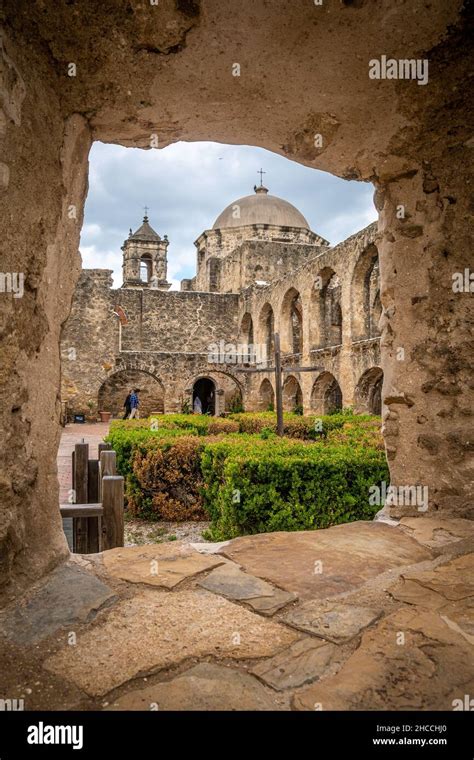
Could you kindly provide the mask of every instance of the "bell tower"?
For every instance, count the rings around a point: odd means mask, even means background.
[[[162,239],[150,225],[146,207],[142,225],[133,234],[131,228],[128,239],[124,243],[121,249],[123,253],[123,288],[133,287],[164,290],[168,290],[171,286],[167,281],[167,251],[169,243],[166,234]]]

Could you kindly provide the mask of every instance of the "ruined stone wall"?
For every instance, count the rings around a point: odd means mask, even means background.
[[[111,289],[111,272],[107,270],[84,270],[77,285],[69,318],[63,329],[61,344],[62,368],[62,400],[67,402],[69,413],[90,413],[91,409],[97,412],[100,398],[109,401],[112,408],[107,410],[117,413],[119,392],[99,391],[105,383],[110,385],[120,355],[139,354],[145,358],[150,354],[170,355],[155,376],[164,387],[163,408],[167,411],[179,411],[186,384],[192,381],[187,371],[183,373],[187,354],[198,357],[199,370],[205,368],[210,347],[213,343],[235,341],[237,333],[238,296],[207,293],[192,293],[132,288]],[[114,310],[121,306],[127,321],[122,326]],[[144,384],[142,377],[134,380],[129,375],[128,380],[139,387]],[[177,364],[173,369],[174,356]]]
[[[210,277],[210,261],[217,259],[220,273],[219,283],[217,287],[219,292],[236,292],[253,283],[256,278],[252,270],[242,272],[240,251],[253,250],[258,259],[255,263],[269,270],[269,276],[276,276],[278,270],[273,270],[272,261],[276,252],[278,258],[286,259],[287,247],[279,245],[286,242],[291,245],[298,245],[298,250],[294,254],[293,266],[297,266],[304,257],[302,253],[304,246],[319,246],[325,242],[320,236],[306,229],[293,227],[282,227],[265,224],[256,224],[243,227],[206,230],[196,242],[197,250],[197,273],[191,284],[193,290],[209,291],[213,289]],[[247,249],[247,244],[251,241],[257,245]],[[286,268],[283,262],[280,277]],[[275,248],[268,247],[275,243]]]
[[[239,314],[239,325],[248,314],[252,319],[255,343],[260,345],[266,342],[261,316],[269,306],[273,309],[275,330],[280,334],[282,350],[289,357],[283,362],[289,365],[316,366],[321,368],[313,372],[294,373],[302,391],[302,402],[305,411],[324,412],[312,399],[313,387],[321,373],[329,373],[336,379],[341,389],[344,407],[353,406],[357,384],[366,370],[380,365],[379,338],[360,341],[353,330],[354,313],[363,310],[360,292],[356,286],[368,265],[366,250],[377,251],[376,242],[378,238],[376,225],[372,224],[333,248],[316,248],[313,257],[290,274],[278,278],[265,287],[248,288],[242,296]],[[340,281],[340,301],[342,316],[342,341],[338,344],[319,348],[321,340],[321,317],[320,302],[323,292],[321,286],[327,273],[335,273]],[[302,309],[302,354],[293,357],[288,333],[289,315],[285,307],[286,297],[289,291],[300,294]],[[274,387],[274,378],[270,375],[263,374],[252,378],[250,395],[246,400],[248,408],[257,409],[261,407],[260,388],[262,380],[267,377]]]
[[[257,281],[264,281],[269,282],[275,279],[285,277],[291,278],[296,270],[307,260],[314,257],[322,248],[318,246],[299,244],[295,242],[284,243],[272,241],[245,241],[224,259],[221,266],[221,292],[238,292],[253,285]]]

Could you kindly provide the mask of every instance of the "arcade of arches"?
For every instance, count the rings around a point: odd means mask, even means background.
[[[409,22],[406,2],[394,3],[386,24],[386,3],[333,3],[330,14],[313,4],[276,0],[270,14],[266,3],[203,0],[190,3],[164,3],[150,13],[119,3],[101,6],[89,0],[76,5],[5,0],[2,7],[3,109],[0,128],[4,150],[0,167],[0,213],[4,251],[2,269],[25,274],[24,298],[2,298],[2,473],[1,567],[4,584],[28,585],[68,556],[59,514],[55,458],[59,440],[60,372],[73,405],[86,398],[91,356],[95,356],[94,393],[115,372],[149,361],[164,389],[164,409],[174,410],[199,377],[223,370],[222,366],[209,368],[205,357],[213,339],[234,343],[245,313],[251,314],[256,343],[269,341],[271,312],[288,354],[298,353],[301,364],[321,367],[315,374],[295,374],[287,399],[302,398],[303,406],[340,404],[340,394],[332,380],[312,393],[319,374],[328,373],[337,381],[344,405],[379,405],[380,380],[374,369],[383,370],[382,403],[383,431],[393,484],[422,483],[429,488],[430,514],[472,515],[470,468],[472,387],[469,377],[471,352],[465,344],[472,320],[470,286],[455,294],[451,278],[470,267],[469,168],[472,149],[466,89],[469,76],[467,6],[462,0],[431,3],[411,0]],[[333,248],[304,224],[306,220],[276,199],[262,225],[249,213],[246,236],[229,224],[231,212],[197,241],[199,272],[177,292],[169,291],[164,268],[167,242],[143,229],[127,248],[128,286],[117,295],[103,269],[82,274],[78,247],[87,187],[88,153],[93,140],[150,148],[150,132],[158,133],[161,147],[178,140],[202,140],[259,145],[315,168],[374,184],[379,223]],[[429,83],[370,79],[367,58],[388,53],[399,58],[429,58]],[[241,389],[246,406],[260,407],[263,376],[244,375],[227,366],[223,375]],[[150,250],[158,288],[150,291],[140,280],[138,251]],[[156,344],[156,325],[171,311],[180,315]],[[83,330],[88,330],[91,355],[70,352]],[[292,76],[284,76],[277,61],[291,60]],[[78,76],[67,76],[67,61],[76,61]],[[129,317],[119,331],[117,306]],[[241,77],[231,76],[234,61],[240,62]],[[315,147],[314,134],[323,135],[322,147]],[[227,390],[216,382],[216,397]]]

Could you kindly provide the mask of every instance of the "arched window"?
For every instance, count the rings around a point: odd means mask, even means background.
[[[150,282],[152,270],[152,263],[151,259],[147,256],[143,256],[140,260],[140,282],[146,283]]]
[[[351,287],[352,319],[352,340],[356,341],[380,336],[378,324],[382,311],[380,295],[380,284],[378,252],[376,246],[371,244],[361,254],[354,269]]]
[[[299,293],[295,288],[290,288],[285,295],[282,304],[281,324],[282,328],[281,333],[282,349],[283,353],[299,355],[303,354],[303,314],[301,298]]]
[[[270,304],[266,303],[261,309],[258,322],[258,326],[259,340],[264,346],[268,363],[269,361],[270,363],[274,355],[274,313]]]
[[[242,319],[239,334],[239,345],[247,347],[243,349],[243,354],[242,358],[244,362],[250,362],[254,360],[254,337],[253,322],[251,314],[247,312]]]

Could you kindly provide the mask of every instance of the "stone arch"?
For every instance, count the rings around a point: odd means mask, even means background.
[[[248,312],[246,312],[241,320],[239,332],[239,344],[248,348],[244,350],[242,348],[243,354],[243,359],[249,361],[252,359],[252,348],[254,344],[254,329],[252,315]]]
[[[274,312],[271,304],[267,302],[261,309],[258,318],[258,339],[264,348],[268,362],[269,360],[270,362],[274,354],[274,329],[275,327]]]
[[[299,382],[293,375],[289,375],[285,380],[283,387],[283,407],[284,411],[295,411],[296,408],[301,408],[303,404],[303,397],[301,387]]]
[[[341,283],[337,274],[331,267],[324,267],[318,274],[313,284],[311,299],[311,320],[310,331],[312,348],[341,345],[342,341]]]
[[[319,375],[313,385],[312,389],[310,402],[311,410],[318,414],[330,414],[342,409],[342,392],[339,383],[332,373],[325,371]]]
[[[295,14],[287,3],[268,43],[268,57],[286,57],[299,45],[301,68],[284,84],[279,67],[269,68],[260,98],[252,98],[252,83],[236,88],[221,68],[223,95],[230,86],[233,93],[209,119],[216,100],[216,68],[207,64],[211,41],[228,32],[227,14],[203,11],[198,19],[188,11],[199,3],[177,3],[165,31],[151,23],[148,42],[164,35],[159,49],[174,51],[170,56],[144,54],[142,15],[131,14],[124,29],[124,60],[116,67],[115,46],[105,47],[102,28],[116,29],[118,17],[99,4],[88,41],[89,54],[81,57],[83,87],[74,87],[68,109],[54,95],[58,86],[57,66],[47,47],[57,49],[56,60],[65,60],[64,15],[50,2],[34,9],[21,28],[15,23],[16,3],[7,3],[5,33],[12,69],[7,88],[8,117],[5,124],[12,165],[32,149],[32,131],[37,159],[25,163],[22,181],[9,182],[8,165],[2,173],[3,196],[12,213],[4,214],[7,266],[33,274],[27,299],[2,301],[5,322],[12,324],[3,376],[11,395],[1,431],[7,464],[15,462],[16,482],[5,487],[9,508],[2,526],[2,551],[5,582],[34,580],[66,556],[52,476],[58,431],[59,334],[61,323],[66,319],[79,266],[79,224],[71,224],[56,194],[59,186],[81,219],[87,184],[87,155],[92,139],[149,148],[149,133],[143,127],[143,101],[127,96],[127,85],[140,57],[140,91],[147,92],[147,120],[165,130],[167,142],[208,138],[226,142],[258,144],[320,169],[366,181],[376,178],[381,257],[387,276],[387,306],[412,305],[408,313],[389,308],[385,330],[394,344],[404,347],[409,361],[397,362],[391,350],[383,349],[383,366],[390,378],[391,397],[401,420],[396,432],[386,432],[392,482],[424,482],[430,487],[430,505],[447,514],[470,514],[467,450],[459,454],[448,475],[442,466],[456,436],[469,436],[463,402],[447,409],[436,383],[426,383],[426,346],[439,344],[430,374],[449,372],[440,358],[462,352],[463,331],[455,328],[467,318],[468,298],[454,298],[449,283],[452,273],[464,271],[469,251],[465,219],[469,141],[452,137],[465,125],[468,106],[464,94],[468,59],[458,55],[469,36],[469,17],[459,2],[426,15],[421,0],[416,0],[418,32],[408,41],[402,6],[387,25],[385,4],[372,4],[368,30],[366,13],[339,7],[343,25],[324,29],[314,22],[314,7]],[[364,67],[327,67],[315,96],[315,112],[335,114],[323,152],[307,137],[315,131],[311,114],[295,135],[293,118],[307,94],[312,68],[311,52],[318,46],[321,59],[350,47],[355,56],[363,55],[371,29],[380,35],[380,48],[403,49],[407,60],[423,49],[432,62],[433,84],[428,95],[389,81],[379,88],[367,76]],[[263,24],[268,20],[266,4],[255,4],[255,18],[236,3],[235,33],[229,36],[229,60],[251,60]],[[408,455],[417,451],[420,427],[410,422],[410,404],[438,430],[439,452],[421,460]],[[90,17],[90,4],[76,4],[77,13],[68,15],[69,36],[77,39]],[[465,362],[449,367],[450,381],[461,399],[468,396]],[[26,194],[38,204],[33,213],[43,224],[17,222]],[[407,220],[398,219],[397,206],[408,202],[413,215]],[[162,102],[173,103],[171,118],[163,120]],[[23,352],[35,357],[35,373]],[[445,98],[455,86],[460,97]],[[184,44],[190,28],[194,45]],[[30,478],[30,469],[38,467],[38,477]],[[39,378],[45,393],[36,393]],[[20,69],[28,87],[26,99]],[[48,276],[53,271],[61,288]],[[439,196],[450,200],[439,206]],[[266,118],[270,107],[276,117]]]
[[[192,408],[195,412],[205,414],[215,415],[216,411],[216,386],[214,381],[209,377],[200,377],[194,382],[192,392]],[[199,412],[197,410],[199,407]]]
[[[130,368],[119,370],[108,376],[101,385],[98,392],[98,410],[112,412],[114,417],[124,416],[124,402],[129,390],[133,388],[139,388],[140,409],[140,417],[146,417],[153,412],[163,413],[165,396],[162,382],[155,376],[149,372],[143,370]]]
[[[215,402],[213,414],[218,415],[230,411],[233,403],[238,400],[243,404],[243,387],[241,383],[232,373],[228,372],[213,370],[209,372],[205,371],[193,375],[185,384],[185,396],[182,401],[187,400],[192,406],[194,399],[194,388],[196,383],[202,379],[207,379],[213,381],[215,388]]]
[[[274,409],[275,401],[275,395],[274,390],[272,384],[269,379],[265,378],[261,383],[259,389],[259,411],[266,411],[270,409]]]
[[[356,386],[355,393],[355,411],[359,413],[368,413],[376,415],[381,415],[382,409],[382,396],[383,372],[380,367],[372,367],[365,371],[360,378]]]
[[[379,260],[377,247],[373,244],[369,244],[360,255],[354,268],[351,285],[352,341],[361,340],[380,336],[378,324],[382,311],[380,292]]]
[[[283,353],[298,355],[303,354],[303,309],[301,297],[299,291],[292,286],[286,293],[283,299],[281,309],[281,349]]]

